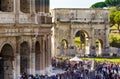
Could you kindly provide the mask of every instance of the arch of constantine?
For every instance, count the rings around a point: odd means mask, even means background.
[[[109,10],[107,9],[88,9],[82,8],[84,9],[74,8],[56,8],[51,11],[53,19],[53,25],[52,32],[53,30],[52,43],[52,50],[53,56],[58,56],[65,55],[69,56],[70,55],[76,55],[76,54],[81,56],[83,55],[85,56],[90,55],[105,56],[109,55]],[[75,39],[79,39],[81,41],[79,41]],[[78,42],[77,44],[75,43]],[[78,44],[80,45],[77,45]]]
[[[51,35],[52,19],[49,12],[49,0],[0,0],[0,79],[17,79],[18,75],[22,74],[24,72],[26,73],[36,75],[34,74],[44,73],[50,66],[51,60],[50,62],[51,56]]]

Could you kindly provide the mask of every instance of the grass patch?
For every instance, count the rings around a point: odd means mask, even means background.
[[[118,64],[120,64],[120,57],[116,58],[81,58],[84,60],[94,60],[98,62],[103,62],[107,61],[108,62],[112,62]]]

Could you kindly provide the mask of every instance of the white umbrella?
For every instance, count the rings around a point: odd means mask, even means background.
[[[77,61],[75,62],[84,61],[76,56],[75,57],[70,59],[70,61]]]

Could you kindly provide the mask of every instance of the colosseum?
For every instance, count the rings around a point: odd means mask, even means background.
[[[34,75],[38,73],[44,73],[50,67],[51,49],[51,35],[52,19],[49,12],[49,0],[0,0],[0,79],[17,79],[17,76],[24,72],[29,74],[33,74]]]

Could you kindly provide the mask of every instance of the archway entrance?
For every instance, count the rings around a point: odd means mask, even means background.
[[[96,40],[96,55],[99,56],[102,54],[102,50],[103,46],[102,40],[98,39],[100,40]]]
[[[0,55],[0,79],[13,79],[13,67],[14,55],[12,46],[8,44],[5,44],[2,49]]]
[[[20,72],[23,73],[29,73],[30,63],[30,50],[29,46],[27,42],[23,42],[22,44],[21,42],[20,49]]]
[[[35,47],[35,67],[36,73],[39,73],[40,69],[40,46],[39,42],[36,42]]]
[[[87,35],[86,31],[81,30],[79,31],[75,34],[74,45],[75,45],[77,54],[81,55],[79,56],[84,56],[89,54],[89,42],[88,33]]]

